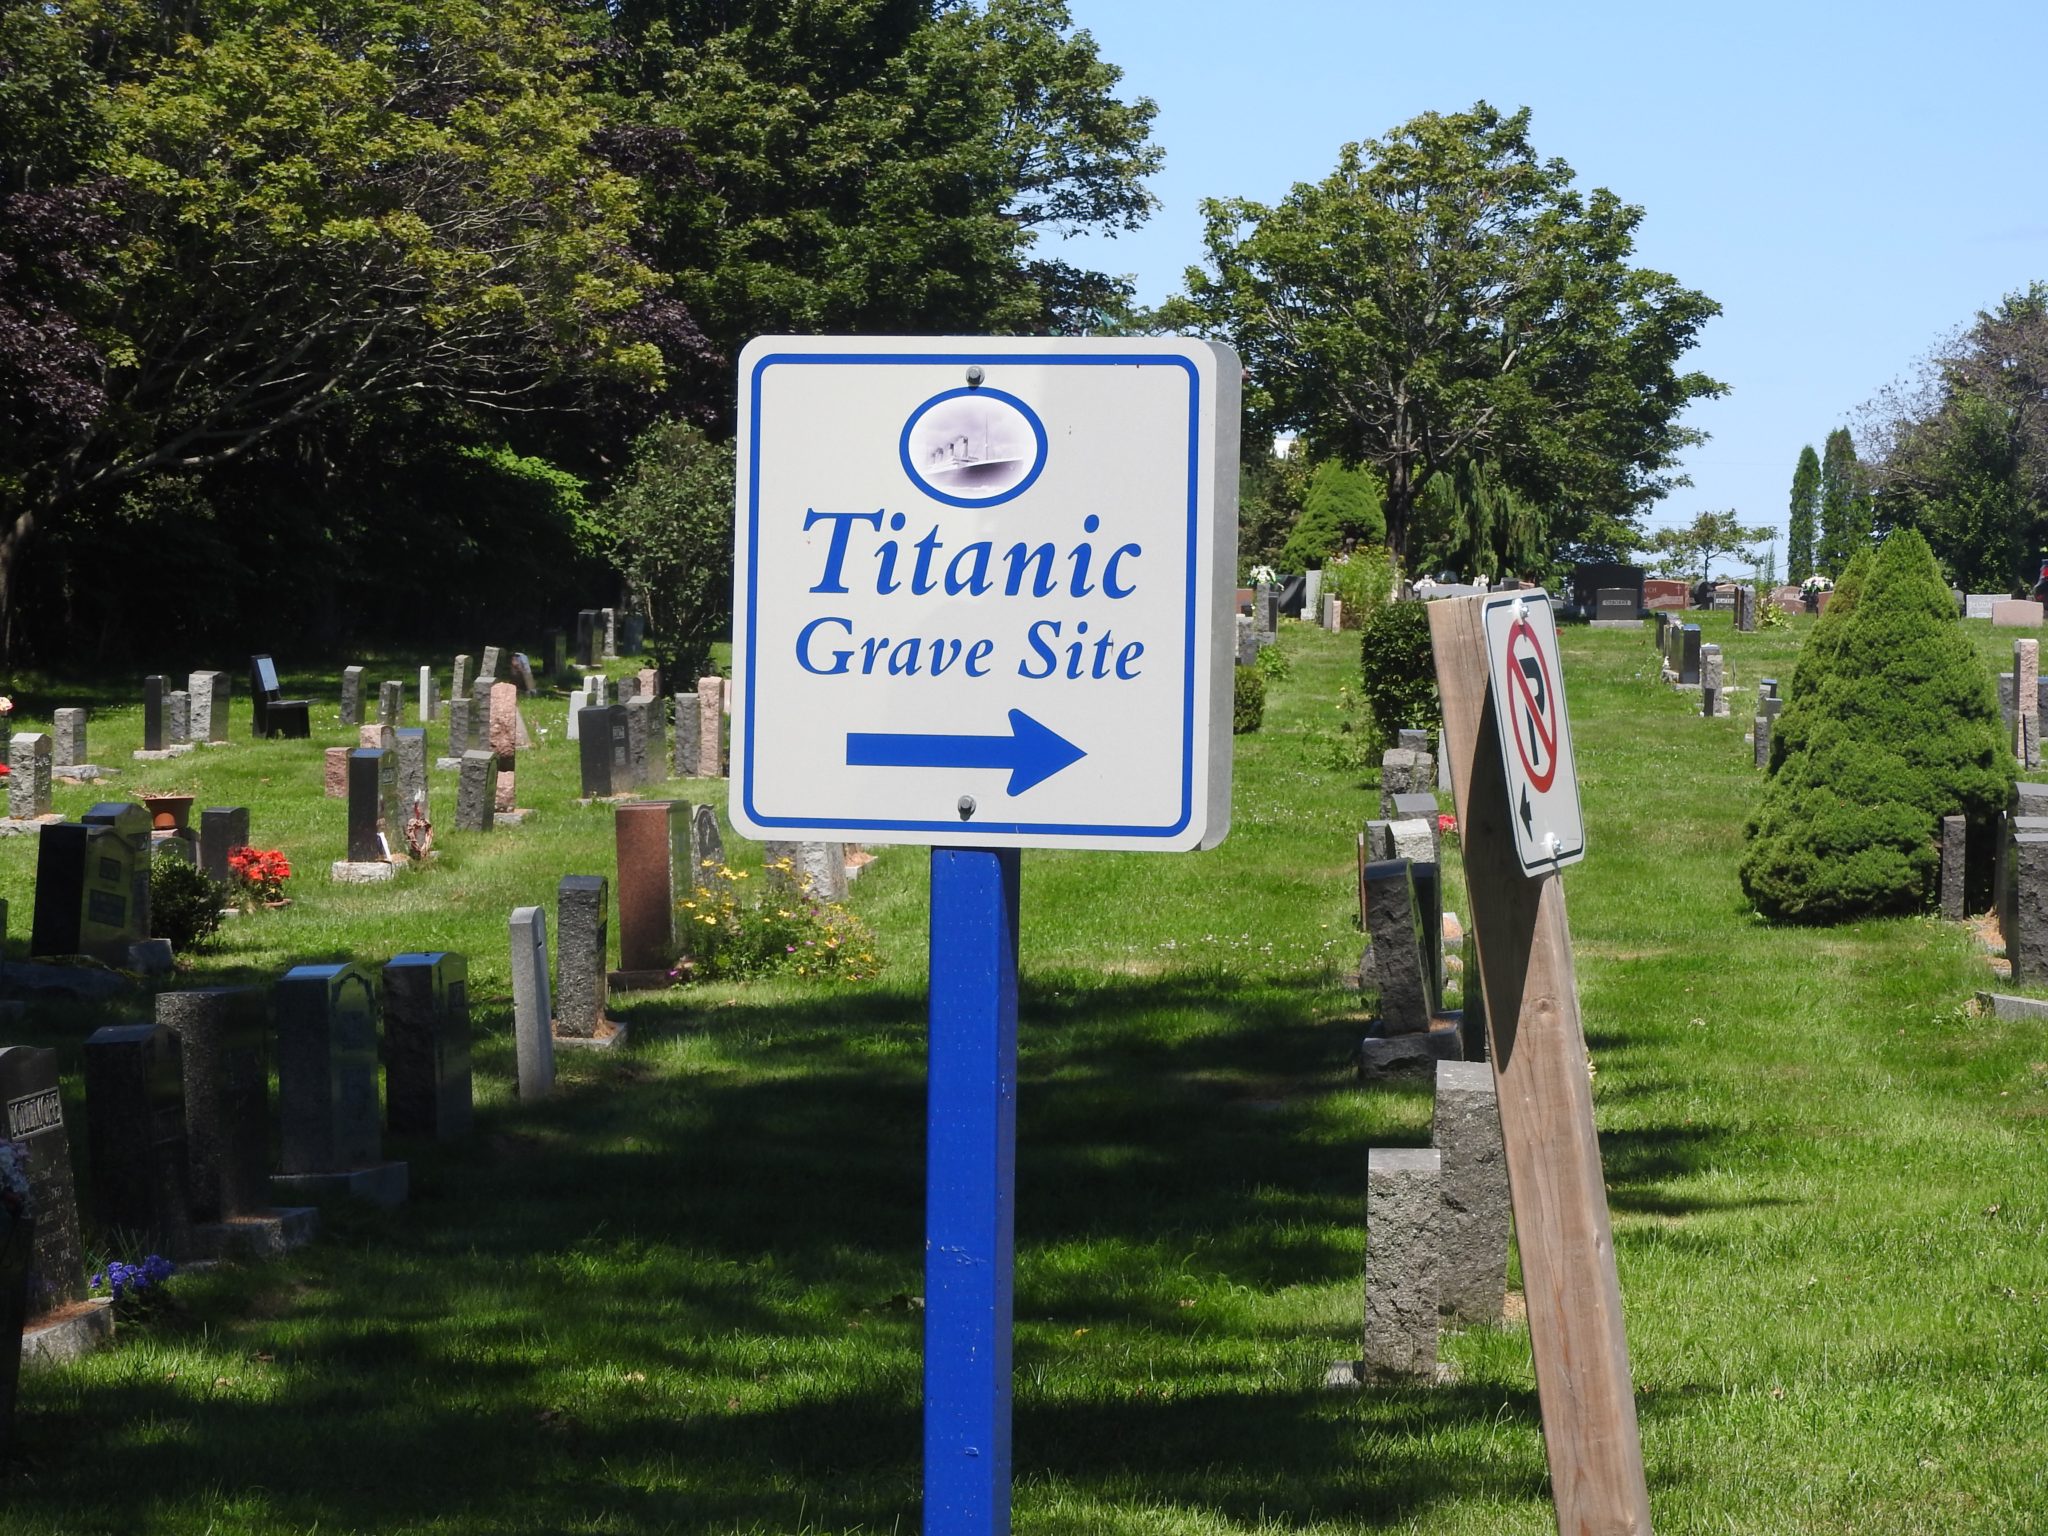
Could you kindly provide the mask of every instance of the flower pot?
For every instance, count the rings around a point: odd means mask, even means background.
[[[10,1444],[21,1359],[20,1336],[26,1317],[28,1279],[34,1253],[34,1219],[13,1217],[0,1210],[0,1448]]]
[[[190,809],[196,797],[189,795],[145,795],[140,796],[152,819],[152,830],[184,830],[188,824]]]

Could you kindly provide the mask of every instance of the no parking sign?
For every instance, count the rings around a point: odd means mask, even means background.
[[[1490,684],[1500,739],[1517,854],[1524,873],[1534,876],[1583,859],[1585,840],[1553,614],[1547,594],[1539,590],[1498,594],[1485,600],[1483,613]]]

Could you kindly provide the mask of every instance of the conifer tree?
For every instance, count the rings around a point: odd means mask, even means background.
[[[1744,890],[1767,919],[1816,923],[1925,910],[1939,879],[1936,833],[1940,816],[1961,812],[1980,842],[2009,795],[2014,770],[1990,676],[1962,631],[1952,599],[1925,539],[1912,529],[1893,533],[1870,562],[1857,600],[1838,626],[1839,654],[1813,692],[1804,746],[1785,757],[1749,827],[1749,843],[1739,870]]]
[[[1838,577],[1856,551],[1869,543],[1873,518],[1871,500],[1849,431],[1838,427],[1829,434],[1821,458],[1819,484],[1819,533],[1815,564],[1820,573]]]
[[[1786,706],[1777,721],[1772,735],[1769,771],[1775,775],[1790,754],[1804,747],[1811,720],[1814,701],[1824,678],[1832,674],[1842,655],[1844,631],[1867,579],[1874,552],[1867,547],[1856,552],[1833,589],[1802,650],[1785,691]]]
[[[1814,546],[1819,505],[1821,464],[1811,444],[1802,447],[1791,486],[1788,537],[1787,579],[1794,584],[1803,582],[1814,571]]]

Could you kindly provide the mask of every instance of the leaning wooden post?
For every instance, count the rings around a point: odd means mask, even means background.
[[[1432,601],[1429,616],[1443,711],[1442,748],[1449,762],[1494,1066],[1557,1529],[1565,1536],[1646,1536],[1652,1528],[1563,892],[1556,869],[1528,876],[1518,854],[1497,712],[1490,696],[1485,597]],[[1544,593],[1530,592],[1529,602],[1548,604]]]

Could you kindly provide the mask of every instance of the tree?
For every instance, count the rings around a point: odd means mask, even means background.
[[[1786,704],[1771,735],[1769,772],[1776,774],[1790,756],[1804,749],[1811,727],[1811,720],[1822,683],[1842,665],[1849,619],[1859,602],[1875,555],[1868,545],[1851,556],[1808,635],[1785,691]]]
[[[1319,567],[1330,557],[1363,541],[1380,542],[1385,530],[1381,486],[1370,471],[1353,468],[1333,459],[1318,463],[1309,482],[1300,519],[1290,533],[1280,557],[1283,568],[1296,571]]]
[[[1750,564],[1758,558],[1751,547],[1774,536],[1770,527],[1744,527],[1734,510],[1701,512],[1689,526],[1661,529],[1647,547],[1660,555],[1660,569],[1688,577],[1696,569],[1701,583],[1711,579],[1711,564],[1716,556],[1725,553]]]
[[[656,664],[670,677],[696,677],[709,666],[712,642],[728,636],[732,616],[734,457],[732,445],[713,442],[688,423],[670,421],[656,424],[637,440],[629,468],[601,512],[616,543],[615,557],[633,596],[648,615]]]
[[[1810,443],[1802,448],[1792,481],[1788,530],[1787,575],[1791,582],[1799,584],[1814,573],[1814,547],[1820,495],[1821,464]]]
[[[1207,269],[1189,269],[1186,297],[1167,306],[1174,323],[1231,340],[1251,372],[1246,404],[1263,426],[1304,429],[1324,452],[1377,469],[1386,487],[1387,540],[1398,555],[1408,556],[1416,505],[1432,478],[1468,460],[1487,459],[1511,488],[1550,514],[1549,543],[1610,532],[1669,487],[1676,454],[1699,437],[1677,420],[1689,402],[1722,393],[1722,384],[1676,367],[1718,305],[1669,276],[1629,264],[1642,211],[1603,189],[1582,196],[1562,160],[1539,160],[1529,142],[1527,109],[1506,116],[1482,101],[1463,114],[1423,113],[1381,139],[1343,146],[1335,172],[1269,207],[1240,197],[1204,203]]]
[[[2010,794],[2013,772],[1991,679],[1961,628],[1950,592],[1925,541],[1911,529],[1890,534],[1871,561],[1860,600],[1839,628],[1842,660],[1817,683],[1806,743],[1787,758],[1766,788],[1739,871],[1744,890],[1766,918],[1797,922],[1836,922],[1860,916],[1919,911],[1931,904],[1938,872],[1934,833],[1941,815],[1962,813],[1981,845]]]
[[[1451,570],[1467,576],[1486,575],[1546,576],[1558,555],[1547,542],[1551,528],[1539,508],[1512,488],[1489,460],[1467,460],[1432,478],[1418,500],[1411,538],[1416,570]]]
[[[1840,574],[1856,550],[1870,544],[1873,530],[1873,512],[1868,488],[1848,429],[1836,427],[1827,437],[1821,461],[1819,484],[1820,531],[1815,561],[1821,572],[1832,577]]]

